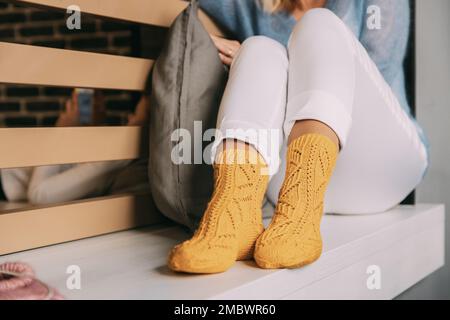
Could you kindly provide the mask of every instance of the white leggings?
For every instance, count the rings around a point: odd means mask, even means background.
[[[324,123],[334,130],[340,141],[341,151],[325,197],[325,212],[339,214],[366,214],[386,211],[401,202],[420,182],[428,165],[426,148],[422,142],[415,124],[403,109],[366,51],[347,26],[328,9],[315,9],[308,12],[295,27],[287,49],[276,41],[262,36],[251,37],[243,43],[231,67],[229,80],[220,108],[217,126],[221,135],[212,146],[212,158],[224,139],[235,139],[247,142],[258,150],[267,162],[271,172],[271,178],[267,193],[267,199],[275,205],[285,173],[286,142],[295,122],[301,120],[316,120]],[[272,138],[263,139],[252,133],[266,131],[281,132],[278,137],[266,134]]]

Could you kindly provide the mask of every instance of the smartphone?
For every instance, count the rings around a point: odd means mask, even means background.
[[[94,90],[92,89],[88,89],[78,88],[74,90],[77,96],[79,110],[80,120],[80,124],[83,125],[88,125],[92,123],[93,119],[94,92]]]

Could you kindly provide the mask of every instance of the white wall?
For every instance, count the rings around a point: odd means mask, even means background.
[[[448,213],[450,210],[450,0],[416,0],[417,4],[416,22],[417,60],[417,97],[418,119],[425,130],[431,142],[431,166],[427,176],[417,192],[418,202],[446,203]],[[448,258],[446,266],[423,281],[399,297],[401,299],[450,299],[450,266]],[[447,213],[447,225],[446,256],[450,258],[450,218]]]

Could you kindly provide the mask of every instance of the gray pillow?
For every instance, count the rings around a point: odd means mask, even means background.
[[[192,1],[190,6],[178,16],[168,32],[168,37],[160,56],[157,60],[152,71],[152,83],[150,135],[149,179],[154,200],[157,207],[167,217],[194,230],[197,226],[211,196],[213,187],[213,174],[212,167],[204,163],[200,164],[194,164],[194,121],[202,121],[202,133],[211,128],[215,128],[219,106],[226,84],[228,73],[218,56],[218,52],[209,35],[198,18],[197,13],[198,8],[196,1]],[[188,131],[191,136],[191,158],[192,164],[175,164],[171,158],[172,151],[180,142],[173,142],[171,138],[173,132],[180,128]],[[204,148],[212,142],[202,142]],[[197,134],[196,139],[200,139]]]

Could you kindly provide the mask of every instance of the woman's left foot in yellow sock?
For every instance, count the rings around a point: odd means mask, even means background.
[[[286,176],[280,192],[276,211],[271,223],[268,228],[259,238],[256,244],[254,257],[259,267],[268,269],[283,268],[297,268],[312,263],[320,257],[322,250],[322,241],[320,231],[320,224],[323,211],[323,202],[325,191],[335,166],[338,150],[338,146],[325,136],[317,134],[307,134],[293,141],[288,148]]]
[[[199,226],[192,238],[173,248],[169,257],[168,266],[175,271],[190,273],[218,273],[226,271],[238,260],[246,260],[252,258],[256,240],[264,230],[261,208],[268,182],[268,177],[266,173],[267,166],[260,157],[256,150],[247,147],[247,150],[235,147],[224,150],[218,157],[219,163],[214,165],[215,184],[213,196],[203,216]]]

